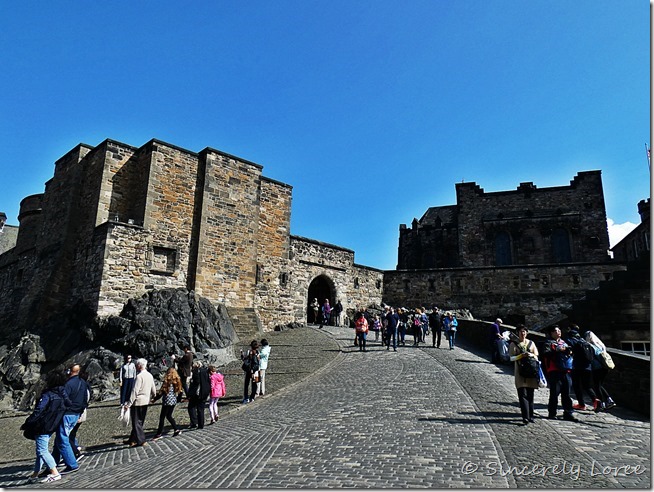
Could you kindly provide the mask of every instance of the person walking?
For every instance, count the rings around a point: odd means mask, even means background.
[[[266,393],[265,383],[266,377],[266,372],[268,367],[269,359],[271,348],[267,339],[261,339],[261,348],[259,354],[259,380],[256,391],[255,396],[259,396],[263,397]]]
[[[573,404],[573,409],[578,410],[587,410],[584,399],[584,391],[590,396],[593,409],[597,409],[602,404],[595,392],[592,377],[592,363],[595,356],[595,349],[581,336],[577,325],[571,324],[568,333],[568,337],[566,341],[571,347],[573,357],[572,382],[574,391],[577,398],[577,403]]]
[[[320,317],[319,316],[320,309],[320,305],[317,298],[314,298],[310,305],[311,310],[312,308],[313,316],[313,324],[319,324]]]
[[[133,390],[128,401],[125,405],[130,411],[130,419],[132,426],[132,430],[130,436],[124,443],[130,445],[130,447],[144,446],[146,443],[146,439],[143,427],[147,413],[148,406],[150,402],[156,395],[156,391],[154,379],[151,373],[147,371],[147,360],[143,358],[138,358],[136,364],[137,374]]]
[[[355,327],[357,335],[358,341],[359,351],[367,352],[366,345],[366,341],[368,330],[368,322],[362,312],[355,321]]]
[[[501,318],[496,318],[495,322],[491,326],[489,333],[489,343],[491,355],[490,362],[493,363],[497,363],[501,362],[500,355],[499,343],[501,343],[502,337],[501,326],[503,322]]]
[[[538,388],[539,381],[539,377],[525,377],[521,373],[518,361],[525,357],[538,359],[538,351],[534,342],[527,339],[528,329],[522,324],[517,326],[517,332],[518,340],[511,341],[509,351],[511,356],[510,360],[514,362],[514,378],[517,391],[523,424],[534,423],[534,390]]]
[[[181,359],[177,360],[177,371],[180,377],[185,394],[187,399],[189,398],[189,384],[193,365],[194,355],[191,351],[189,346],[184,346],[184,354]]]
[[[434,306],[428,318],[429,325],[431,329],[432,335],[432,347],[440,348],[441,340],[441,318],[439,310],[437,306]]]
[[[179,375],[175,369],[172,367],[167,370],[161,387],[154,400],[162,397],[162,402],[161,411],[159,419],[159,424],[154,439],[162,438],[165,420],[168,420],[173,429],[173,436],[178,436],[181,432],[173,416],[176,405],[182,394],[183,388]]]
[[[244,375],[243,398],[242,403],[246,404],[255,399],[256,393],[256,382],[260,365],[259,345],[257,340],[252,340],[248,352],[241,350],[242,368]],[[249,391],[251,385],[251,391]]]
[[[455,341],[458,328],[458,322],[455,314],[451,313],[449,316],[449,327],[448,338],[451,351],[455,348]]]
[[[382,327],[381,321],[378,314],[375,314],[373,320],[372,328],[371,328],[375,334],[375,342],[379,341],[380,332]]]
[[[209,407],[210,415],[210,425],[216,422],[218,415],[218,403],[219,399],[225,396],[226,392],[224,377],[213,365],[210,365],[208,370],[211,390]]]
[[[64,386],[71,403],[66,410],[59,426],[55,439],[55,445],[56,449],[55,458],[56,462],[61,458],[67,467],[61,473],[63,474],[72,473],[78,470],[79,466],[75,454],[72,449],[70,436],[79,418],[88,405],[90,392],[90,388],[87,382],[79,377],[80,369],[80,365],[74,363],[67,371],[69,377]]]
[[[604,386],[604,382],[610,370],[603,361],[606,351],[606,347],[602,341],[591,331],[585,331],[584,337],[594,348],[595,352],[595,356],[591,365],[592,375],[595,393],[601,402],[598,408],[593,409],[596,412],[608,410],[616,406],[615,400],[613,400]]]
[[[396,351],[398,330],[399,318],[393,307],[389,307],[388,313],[386,316],[386,320],[387,324],[386,329],[386,345],[388,351],[390,348],[391,338],[392,340],[393,350]]]
[[[202,365],[199,361],[195,361],[193,367],[189,390],[188,412],[190,420],[190,424],[189,429],[203,429],[205,421],[205,410],[207,401],[211,393],[211,386],[208,369]]]
[[[329,326],[330,322],[332,308],[331,307],[328,299],[325,299],[324,303],[322,307],[322,318],[320,326],[321,329],[324,325]]]
[[[119,375],[120,391],[120,404],[121,406],[125,404],[131,394],[136,376],[136,369],[135,365],[132,361],[132,356],[127,354],[124,358],[124,363],[121,367]]]
[[[545,372],[550,390],[548,406],[548,419],[556,419],[559,395],[564,411],[564,420],[577,421],[573,414],[572,403],[570,396],[570,392],[572,384],[570,374],[572,367],[572,352],[571,348],[561,337],[561,332],[559,326],[553,326],[549,332],[549,337],[545,342],[544,352]]]
[[[335,326],[340,327],[341,325],[341,315],[343,310],[343,306],[340,300],[337,300],[337,301],[333,308],[335,324]]]
[[[71,404],[65,389],[66,375],[61,371],[53,370],[46,375],[46,385],[32,413],[21,427],[27,437],[34,438],[36,459],[32,473],[29,477],[29,483],[35,483],[41,474],[41,470],[44,464],[49,472],[42,482],[46,483],[61,480],[61,475],[57,469],[56,463],[52,455],[49,451],[49,441],[52,435],[59,427],[65,411]]]

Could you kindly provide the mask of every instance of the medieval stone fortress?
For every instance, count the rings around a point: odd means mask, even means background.
[[[310,296],[346,301],[352,307],[382,302],[383,271],[356,265],[352,250],[290,235],[292,186],[266,178],[258,164],[209,148],[197,154],[154,139],[139,148],[108,140],[95,147],[78,145],[55,163],[55,172],[43,194],[29,196],[21,202],[16,246],[0,256],[0,301],[3,305],[2,324],[4,330],[22,329],[44,322],[49,315],[82,304],[102,316],[118,314],[127,300],[152,289],[184,287],[216,303],[224,304],[235,318],[254,311],[264,331],[290,322],[306,322],[308,300]]]
[[[521,183],[514,191],[486,192],[474,182],[456,184],[457,205],[431,207],[409,227],[400,225],[397,271],[383,271],[354,263],[354,251],[290,234],[292,186],[265,177],[259,164],[210,148],[195,153],[154,139],[139,148],[107,139],[96,147],[80,144],[57,161],[53,178],[46,183],[45,193],[26,197],[20,204],[19,228],[5,227],[0,258],[0,321],[3,332],[19,332],[42,324],[55,314],[83,307],[101,317],[119,314],[127,301],[159,288],[184,288],[225,307],[237,325],[240,318],[267,331],[283,325],[313,321],[308,305],[313,298],[341,301],[346,310],[386,303],[410,308],[419,306],[469,309],[477,319],[492,319],[500,314],[507,324],[526,323],[533,328],[557,322],[573,302],[627,268],[627,262],[610,259],[601,171],[580,172],[565,186],[538,189],[533,183]],[[612,342],[638,336],[625,329]]]

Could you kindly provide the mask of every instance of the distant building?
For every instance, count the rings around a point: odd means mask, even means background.
[[[564,308],[588,289],[596,288],[600,281],[610,279],[615,270],[625,269],[623,265],[610,259],[608,234],[602,184],[600,171],[579,172],[568,185],[538,189],[532,182],[520,184],[515,191],[486,192],[473,182],[456,184],[457,205],[430,207],[420,220],[414,219],[410,228],[400,224],[397,271],[385,273],[385,302],[405,306],[432,305],[467,308],[479,319],[493,319],[498,315],[507,323],[527,323],[532,327],[556,319]]]
[[[633,230],[611,249],[614,259],[621,261],[634,261],[645,255],[650,256],[650,240],[651,236],[650,217],[650,199],[642,200],[638,203],[638,209],[641,219],[641,223],[636,226]]]

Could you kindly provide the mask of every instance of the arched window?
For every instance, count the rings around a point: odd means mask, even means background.
[[[511,240],[510,235],[506,232],[499,232],[495,238],[495,262],[496,266],[502,266],[511,265],[512,263]]]
[[[552,242],[552,248],[554,261],[557,263],[566,263],[572,261],[570,245],[570,240],[568,232],[562,228],[558,228],[553,230],[551,238]]]

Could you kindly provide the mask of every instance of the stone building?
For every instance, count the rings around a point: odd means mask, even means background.
[[[473,182],[456,184],[457,205],[429,208],[420,220],[414,219],[410,228],[400,224],[400,233],[397,270],[385,274],[385,301],[392,304],[413,306],[433,304],[467,308],[477,317],[490,319],[500,315],[506,323],[526,322],[532,326],[554,319],[577,296],[610,278],[615,270],[625,269],[624,265],[611,260],[608,254],[609,244],[603,191],[600,171],[579,172],[568,185],[538,189],[533,183],[521,183],[515,191],[486,192]]]
[[[642,200],[638,203],[638,211],[641,218],[641,222],[617,244],[611,250],[616,260],[621,261],[635,261],[642,257],[650,255],[650,236],[651,232],[650,223],[650,199]]]
[[[346,308],[381,302],[383,271],[355,264],[353,251],[290,234],[292,186],[262,176],[262,166],[208,147],[198,154],[154,139],[138,148],[108,139],[95,147],[79,144],[56,162],[54,176],[45,185],[45,193],[26,197],[20,204],[19,227],[14,247],[0,255],[0,326],[5,331],[40,323],[56,312],[82,304],[102,316],[118,314],[126,300],[155,288],[184,287],[216,303],[223,303],[235,317],[252,314],[265,331],[293,322],[306,322],[309,298],[318,294],[334,303],[339,298]]]

